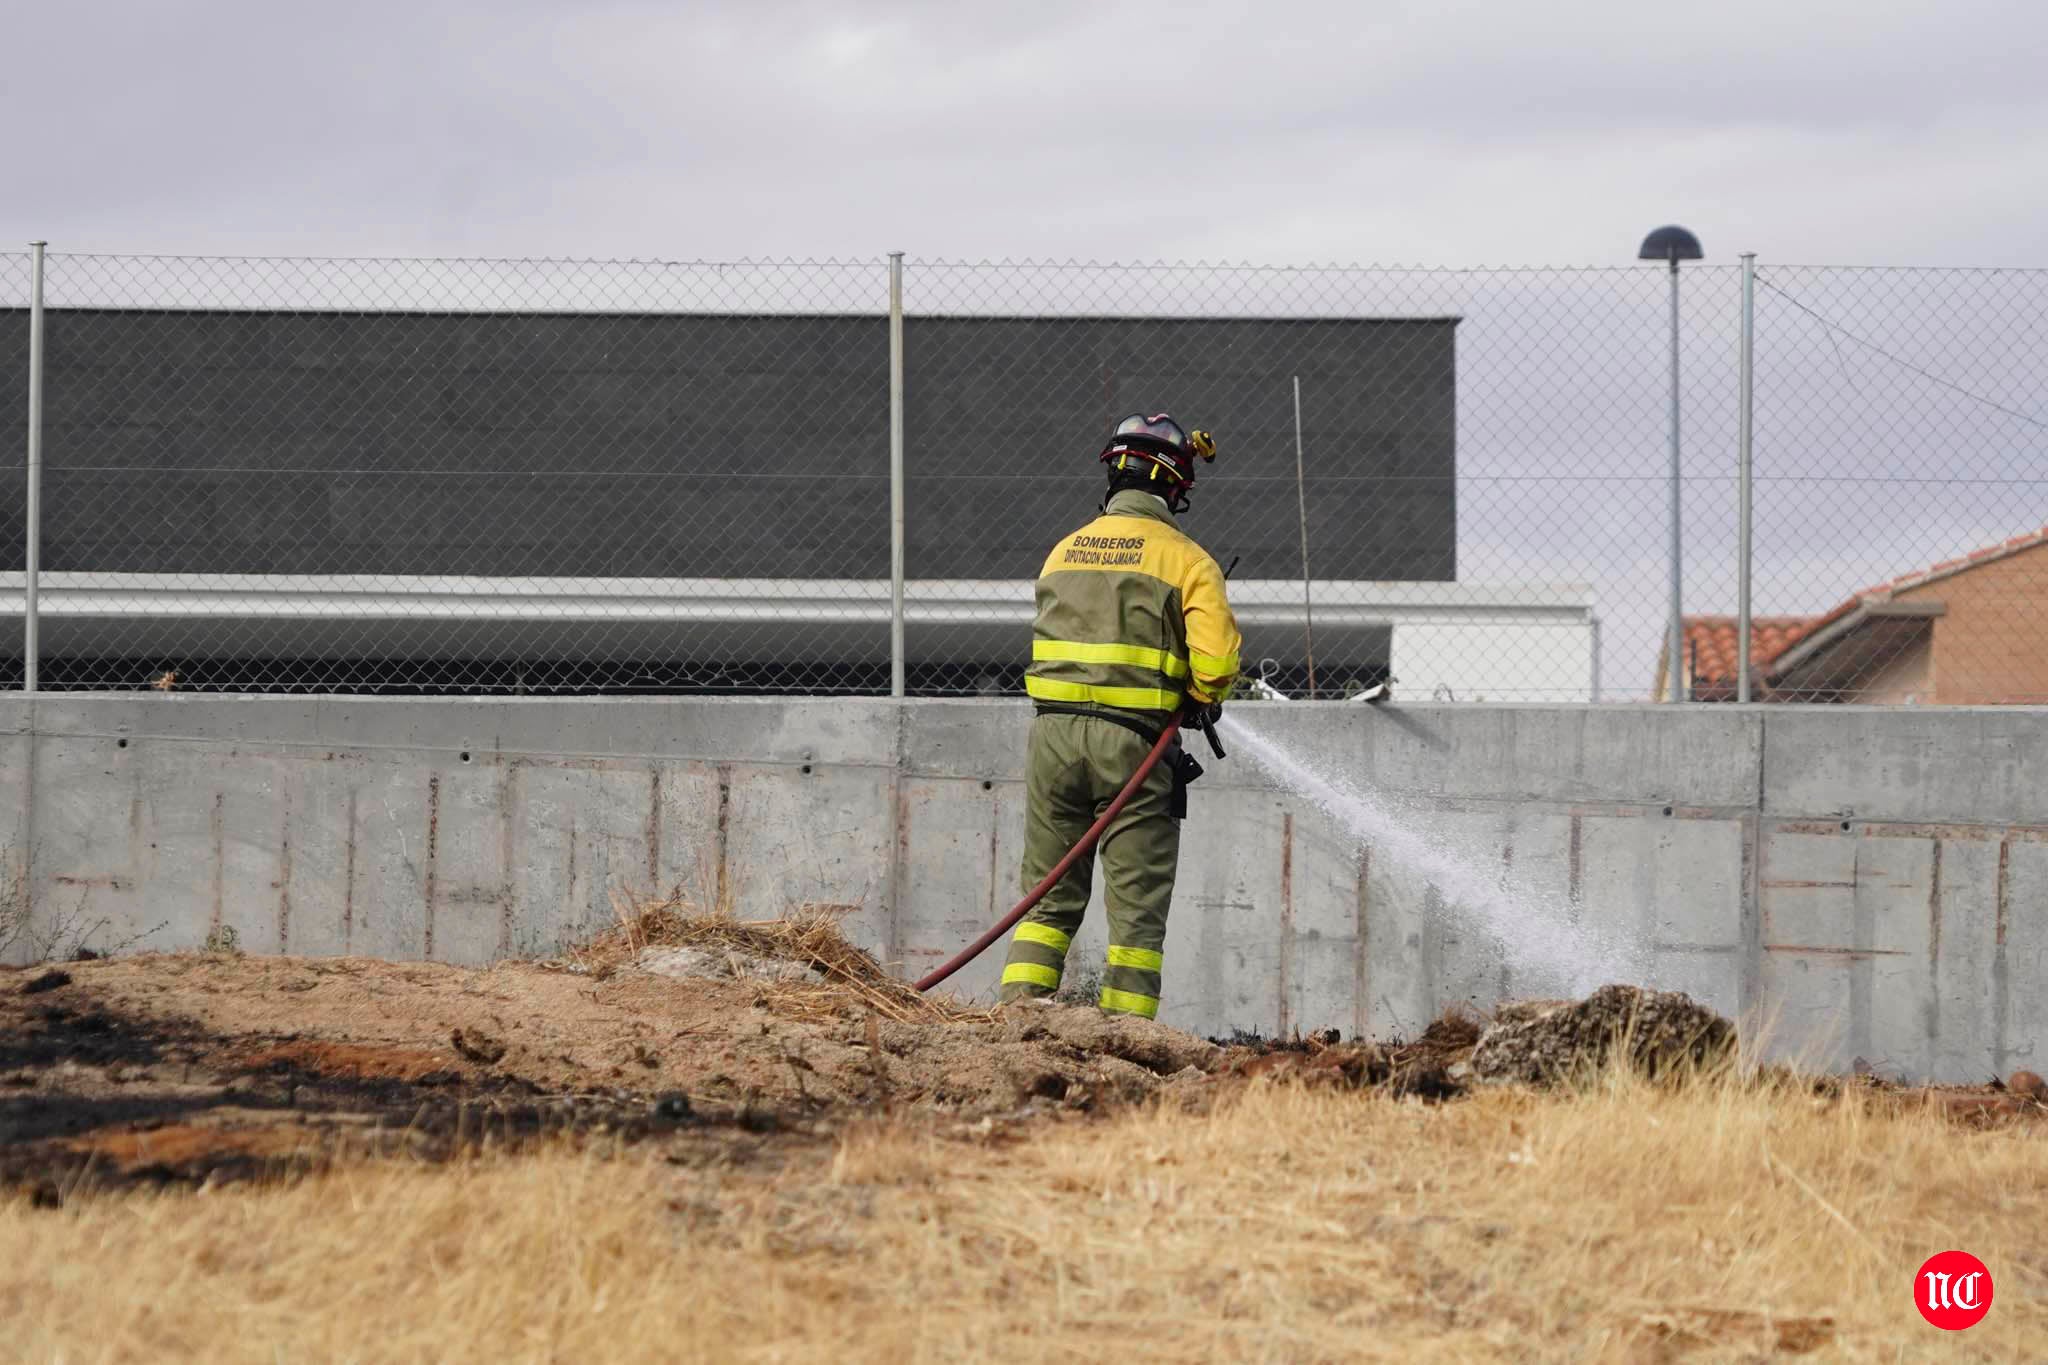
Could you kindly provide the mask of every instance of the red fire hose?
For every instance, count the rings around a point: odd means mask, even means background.
[[[1181,727],[1183,714],[1176,712],[1122,790],[1116,795],[1093,824],[1051,871],[1014,906],[1006,915],[955,956],[916,982],[916,989],[922,993],[943,982],[1005,934],[1049,892],[1098,841],[1110,821],[1114,819],[1162,757]]]

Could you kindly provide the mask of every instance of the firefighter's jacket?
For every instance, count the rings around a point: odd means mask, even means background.
[[[1159,499],[1138,490],[1123,490],[1109,500],[1103,515],[1058,543],[1047,558],[1036,585],[1037,614],[1026,690],[1036,701],[1148,714],[1160,723],[1188,697],[1201,704],[1227,699],[1239,673],[1240,636],[1217,563],[1181,530]]]

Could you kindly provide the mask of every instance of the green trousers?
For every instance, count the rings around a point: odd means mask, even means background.
[[[1011,943],[1000,992],[1003,1001],[1050,994],[1060,986],[1068,948],[1085,915],[1091,892],[1094,859],[1099,854],[1104,868],[1110,945],[1098,1004],[1105,1010],[1155,1017],[1159,1004],[1163,947],[1178,855],[1180,824],[1171,816],[1172,775],[1163,759],[1105,831],[1094,855],[1080,858],[1018,926]],[[1150,747],[1141,736],[1113,722],[1084,715],[1054,713],[1036,717],[1030,735],[1027,764],[1027,822],[1021,882],[1025,891],[1036,885],[1075,844],[1135,772]]]

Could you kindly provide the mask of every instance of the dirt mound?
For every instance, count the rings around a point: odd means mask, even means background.
[[[1451,1053],[1474,1046],[1483,1033],[1488,1021],[1454,1004],[1447,1009],[1428,1025],[1417,1039],[1417,1043],[1438,1052]]]
[[[568,953],[568,964],[601,980],[630,965],[678,978],[741,979],[799,984],[823,983],[858,998],[862,1005],[892,1019],[987,1018],[987,1011],[964,1009],[941,997],[928,997],[889,974],[873,956],[849,942],[839,927],[840,911],[831,908],[805,909],[776,920],[742,921],[722,913],[696,910],[684,901],[671,900],[629,911],[621,909],[618,926]]]
[[[1732,1056],[1737,1040],[1733,1023],[1681,993],[1609,984],[1577,1003],[1543,1001],[1505,1007],[1478,1039],[1469,1061],[1473,1075],[1485,1080],[1553,1084],[1587,1076],[1619,1061],[1646,1075],[1655,1076],[1713,1065]]]
[[[1169,1076],[1189,1070],[1212,1071],[1222,1057],[1222,1049],[1205,1040],[1151,1020],[1125,1015],[1107,1014],[1092,1006],[1062,1006],[1027,1000],[1005,1010],[999,1024],[1005,1043],[1050,1043],[1075,1056],[1111,1056],[1136,1065],[1156,1075]]]
[[[814,1141],[880,1110],[976,1124],[1109,1108],[1204,1084],[1223,1054],[1214,1045],[1150,1021],[1105,1016],[1091,1005],[981,1009],[920,995],[847,943],[826,914],[753,924],[666,907],[626,918],[600,941],[557,960],[465,968],[433,963],[181,953],[72,964],[70,981],[24,994],[11,973],[0,973],[0,1182],[56,1191],[88,1169],[99,1178],[195,1181],[309,1169],[345,1150],[440,1156],[476,1146],[586,1133],[658,1138],[731,1160],[762,1161],[761,1144]]]
[[[772,1164],[883,1112],[976,1133],[1151,1101],[1197,1111],[1255,1084],[1368,1091],[1395,1099],[1450,1100],[1472,1076],[1552,1083],[1621,1055],[1649,1073],[1711,1061],[1734,1046],[1732,1026],[1684,997],[1610,986],[1584,1001],[1510,1005],[1483,1030],[1472,1016],[1449,1012],[1412,1042],[1342,1042],[1335,1030],[1218,1045],[1151,1021],[1047,1001],[985,1009],[920,995],[847,943],[829,914],[751,924],[665,905],[623,919],[599,941],[557,960],[468,968],[425,962],[244,956],[225,952],[144,956],[67,964],[70,980],[23,993],[34,974],[0,968],[0,1182],[59,1192],[87,1170],[113,1180],[204,1181],[309,1169],[340,1154],[396,1152],[433,1159],[476,1148],[587,1134],[662,1142],[678,1162]],[[1966,1122],[1990,1124],[2048,1115],[2039,1078],[2015,1075],[2010,1092],[1935,1098]],[[1843,1084],[1838,1090],[1906,1105],[1917,1096]]]

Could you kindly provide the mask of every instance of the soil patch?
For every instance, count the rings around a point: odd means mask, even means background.
[[[979,1132],[1155,1102],[1198,1112],[1248,1084],[1374,1090],[1392,1099],[1455,1100],[1475,1073],[1549,1083],[1607,1056],[1621,1038],[1653,1059],[1701,1058],[1733,1040],[1656,994],[1612,986],[1583,1002],[1508,1008],[1494,1023],[1448,1014],[1411,1042],[1342,1042],[1334,1030],[1281,1039],[1203,1040],[1147,1020],[1043,1001],[990,1010],[921,996],[846,943],[823,916],[751,925],[657,908],[559,962],[506,961],[481,970],[436,964],[201,953],[68,963],[63,982],[24,993],[38,974],[0,969],[0,1186],[28,1187],[47,1203],[84,1183],[224,1180],[303,1170],[351,1153],[402,1153],[431,1159],[558,1136],[662,1141],[682,1163],[781,1163],[881,1114],[969,1126]],[[1853,1080],[1824,1091],[1890,1105],[1935,1102],[1963,1123],[1990,1124],[2048,1116],[2037,1078],[2015,1075],[2012,1088],[1926,1093]]]
[[[460,1078],[453,1059],[431,1051],[414,1048],[317,1041],[297,1041],[261,1048],[247,1056],[246,1069],[286,1074],[296,1071],[315,1077],[340,1080],[387,1080],[430,1085],[450,1083]]]
[[[69,983],[30,995],[0,989],[0,1183],[31,1187],[47,1200],[86,1182],[221,1180],[303,1169],[351,1152],[403,1152],[430,1157],[566,1134],[673,1141],[685,1160],[760,1161],[775,1147],[803,1148],[870,1114],[892,1112],[1001,1123],[1106,1109],[1201,1081],[1217,1066],[1219,1048],[1147,1020],[1109,1018],[1092,1008],[1041,1006],[997,1013],[919,997],[816,923],[768,926],[655,922],[559,962],[508,962],[482,969],[355,959],[252,958],[229,954],[156,955],[74,964]],[[711,974],[670,977],[637,966],[643,953],[681,946],[703,952]],[[810,963],[800,974],[729,971],[739,952],[764,961]]]

